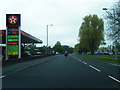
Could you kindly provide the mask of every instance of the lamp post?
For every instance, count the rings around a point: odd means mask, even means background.
[[[47,48],[48,46],[48,26],[54,26],[51,24],[49,25],[47,25]]]
[[[51,24],[49,25],[47,25],[46,29],[47,27],[47,47],[46,45],[47,49],[46,52],[48,55],[48,26],[54,26]]]
[[[106,11],[109,10],[113,10],[113,14],[114,24],[115,26],[115,9],[113,9],[103,8],[101,9]]]
[[[115,28],[115,9],[110,9],[108,10],[113,10],[113,14],[114,26],[114,30]],[[116,44],[115,46],[115,57],[117,55]],[[107,13],[109,12],[107,12],[108,8],[104,8],[101,10],[105,10]]]

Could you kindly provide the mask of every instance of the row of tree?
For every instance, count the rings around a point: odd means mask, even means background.
[[[83,21],[80,27],[79,32],[79,43],[75,45],[75,50],[79,52],[79,53],[86,52],[84,53],[88,52],[91,52],[91,54],[94,54],[95,51],[97,51],[100,45],[104,45],[106,44],[104,40],[104,23],[103,19],[100,18],[96,15],[87,15],[89,16],[85,16],[83,19]],[[108,27],[107,33],[107,37],[113,41],[115,46],[118,52],[119,50],[120,52],[120,1],[118,1],[111,10],[107,11],[107,15],[106,18],[108,22],[108,26],[107,29]]]
[[[70,53],[73,53],[73,48],[67,45],[61,45],[60,41],[57,41],[55,45],[51,48],[50,46],[48,47],[45,46],[41,47],[36,47],[36,45],[32,45],[32,44],[25,47],[24,49],[30,51],[31,54],[36,54],[36,52],[42,52],[40,53],[44,55],[47,54],[53,54],[53,52],[56,53],[57,52],[62,54],[63,53],[66,51]]]
[[[75,45],[75,50],[81,53],[83,52],[88,53],[86,52],[91,52],[91,54],[94,54],[95,51],[97,51],[100,45],[104,45],[106,44],[104,40],[104,23],[103,19],[98,17],[98,16],[94,14],[95,15],[88,15],[83,18],[83,21],[80,27],[79,32],[79,43]],[[114,44],[118,51],[120,51],[120,1],[118,1],[118,2],[114,4],[114,7],[107,11],[106,20],[107,18],[108,23],[108,27],[107,34],[108,38],[112,40],[114,43]],[[73,52],[73,48],[66,45],[61,45],[60,41],[57,41],[53,48],[49,47],[48,49],[51,51],[56,51],[54,52],[62,53],[66,51],[71,52]],[[47,47],[43,46],[38,48],[41,52],[45,53]]]
[[[62,54],[63,53],[66,51],[70,53],[73,53],[73,48],[67,45],[61,45],[60,41],[57,41],[53,48],[54,51]]]

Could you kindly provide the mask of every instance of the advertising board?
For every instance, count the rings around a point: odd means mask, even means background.
[[[20,59],[21,55],[20,57],[21,51],[20,53],[21,41],[20,43],[21,39],[21,29],[20,31],[21,23],[20,19],[21,15],[19,14],[6,14],[6,20],[7,34],[7,40],[6,38],[7,51],[6,49],[8,57],[10,55],[17,55]]]

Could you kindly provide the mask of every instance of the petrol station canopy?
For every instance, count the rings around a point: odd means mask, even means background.
[[[41,43],[42,45],[42,40],[39,39],[27,33],[22,30],[21,31],[21,39],[22,43]]]
[[[25,32],[26,31],[21,30],[21,43],[35,43],[42,44],[43,43],[42,40],[39,39]],[[0,31],[2,35],[3,36],[7,35],[6,34],[6,30],[0,30]],[[5,44],[6,40],[5,42],[6,38],[5,40],[6,37],[3,37],[4,42],[5,43],[1,43],[1,44]]]

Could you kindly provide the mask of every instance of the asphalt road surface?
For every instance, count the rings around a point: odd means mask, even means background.
[[[83,58],[79,56],[72,54],[73,55],[68,55],[68,57],[66,57],[63,55],[59,55],[42,58],[30,61],[12,65],[4,67],[3,68],[3,76],[0,77],[1,78],[3,83],[3,87],[1,88],[120,88],[120,78],[119,67],[111,65],[112,64],[97,61],[89,59]]]

